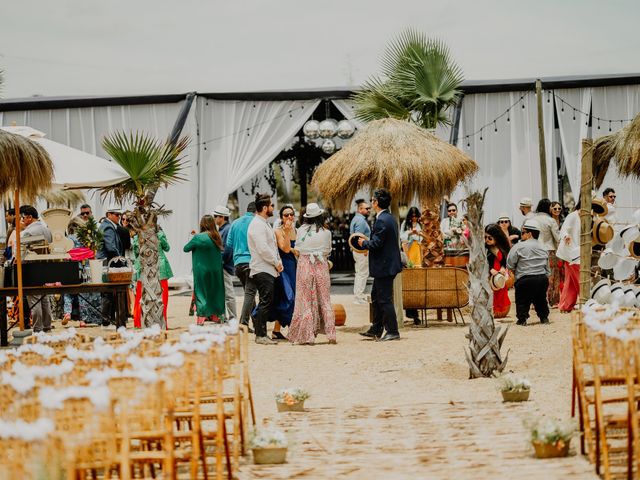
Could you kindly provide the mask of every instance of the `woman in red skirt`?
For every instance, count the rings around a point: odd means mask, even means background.
[[[496,223],[485,226],[485,245],[487,249],[487,257],[491,276],[500,272],[508,279],[508,272],[506,266],[507,256],[510,248],[509,240],[502,229]],[[511,303],[508,294],[508,287],[506,286],[499,290],[494,291],[493,300],[493,304],[494,318],[503,318],[507,316],[510,310]]]

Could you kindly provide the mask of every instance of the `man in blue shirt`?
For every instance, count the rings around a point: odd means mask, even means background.
[[[230,248],[232,252],[233,264],[235,268],[235,274],[241,282],[243,289],[245,293],[245,297],[240,317],[240,322],[248,327],[249,323],[249,317],[255,306],[256,289],[252,286],[248,286],[247,282],[249,277],[250,270],[249,266],[251,259],[248,243],[248,231],[249,225],[253,219],[256,208],[253,201],[247,207],[247,213],[232,223],[229,229],[225,244],[225,257],[227,254],[227,249]]]
[[[369,274],[368,253],[359,253],[352,251],[355,264],[355,271],[354,290],[355,304],[366,304],[365,290],[367,281]],[[359,199],[355,202],[357,205],[357,210],[350,224],[350,234],[360,233],[369,238],[371,233],[371,229],[367,221],[371,208],[369,204],[363,199]]]

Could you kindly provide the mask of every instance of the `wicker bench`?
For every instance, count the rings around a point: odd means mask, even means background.
[[[465,323],[461,308],[469,304],[468,285],[468,274],[467,269],[444,266],[445,267],[418,268],[404,269],[402,273],[403,295],[403,305],[405,309],[416,309],[421,311],[423,323],[427,325],[427,310],[435,308],[438,312],[437,319],[442,321],[442,310],[447,310],[447,321],[458,321],[457,316],[458,314],[463,324]]]

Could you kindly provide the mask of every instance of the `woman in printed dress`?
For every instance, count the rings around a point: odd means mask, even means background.
[[[508,239],[501,227],[496,224],[490,224],[485,227],[485,245],[487,249],[487,257],[491,276],[500,272],[508,279],[508,272],[506,266],[507,256],[510,248]],[[494,318],[503,318],[507,316],[510,310],[511,303],[508,294],[508,288],[506,285],[501,289],[493,292],[493,306]]]
[[[304,216],[304,223],[298,230],[296,246],[299,253],[296,283],[296,295],[295,306],[291,325],[289,331],[289,341],[295,344],[314,344],[318,333],[325,333],[331,343],[336,344],[335,318],[330,298],[330,278],[327,260],[332,248],[331,232],[326,228],[323,216],[324,211],[316,203],[312,203],[307,206]]]

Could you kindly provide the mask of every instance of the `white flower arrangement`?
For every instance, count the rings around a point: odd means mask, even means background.
[[[138,331],[134,331],[128,330],[124,327],[119,327],[117,331],[120,337],[126,340],[131,340],[138,337],[145,338],[154,338],[159,336],[162,334],[162,330],[158,324],[155,324],[150,327]]]
[[[37,332],[34,334],[36,338],[38,343],[54,343],[65,342],[73,339],[77,335],[77,331],[73,326],[65,331],[59,334],[50,334],[43,332]]]
[[[61,388],[45,387],[40,389],[39,398],[41,405],[46,408],[53,409],[58,409],[62,408],[65,400],[77,398],[87,398],[93,403],[97,410],[104,410],[110,405],[110,392],[108,386],[70,386],[72,387]]]
[[[278,390],[275,394],[275,398],[278,403],[284,403],[288,405],[291,405],[302,402],[310,397],[310,393],[302,388],[297,387],[295,388],[290,388]]]
[[[518,392],[529,391],[531,388],[531,383],[527,378],[523,377],[519,377],[511,375],[504,375],[498,378],[498,387],[501,392]]]
[[[257,427],[252,433],[249,441],[251,449],[270,448],[287,448],[289,443],[284,432],[273,427]]]
[[[591,329],[603,333],[608,337],[626,340],[640,338],[640,331],[636,329],[628,329],[627,327],[631,318],[633,317],[635,311],[621,311],[617,305],[597,306],[585,306],[582,309],[585,324]]]
[[[44,440],[54,429],[54,424],[52,420],[47,418],[40,418],[32,423],[28,423],[23,420],[18,420],[14,422],[10,421],[0,420],[0,438],[5,439],[18,439],[28,441]]]
[[[15,353],[19,356],[25,353],[35,353],[45,358],[49,358],[55,354],[55,350],[49,346],[38,343],[39,344],[26,344],[19,346]]]
[[[544,416],[532,420],[525,421],[524,426],[530,431],[530,441],[534,443],[538,443],[554,445],[558,448],[562,448],[569,442],[576,432],[576,425],[574,420],[559,420]]]

